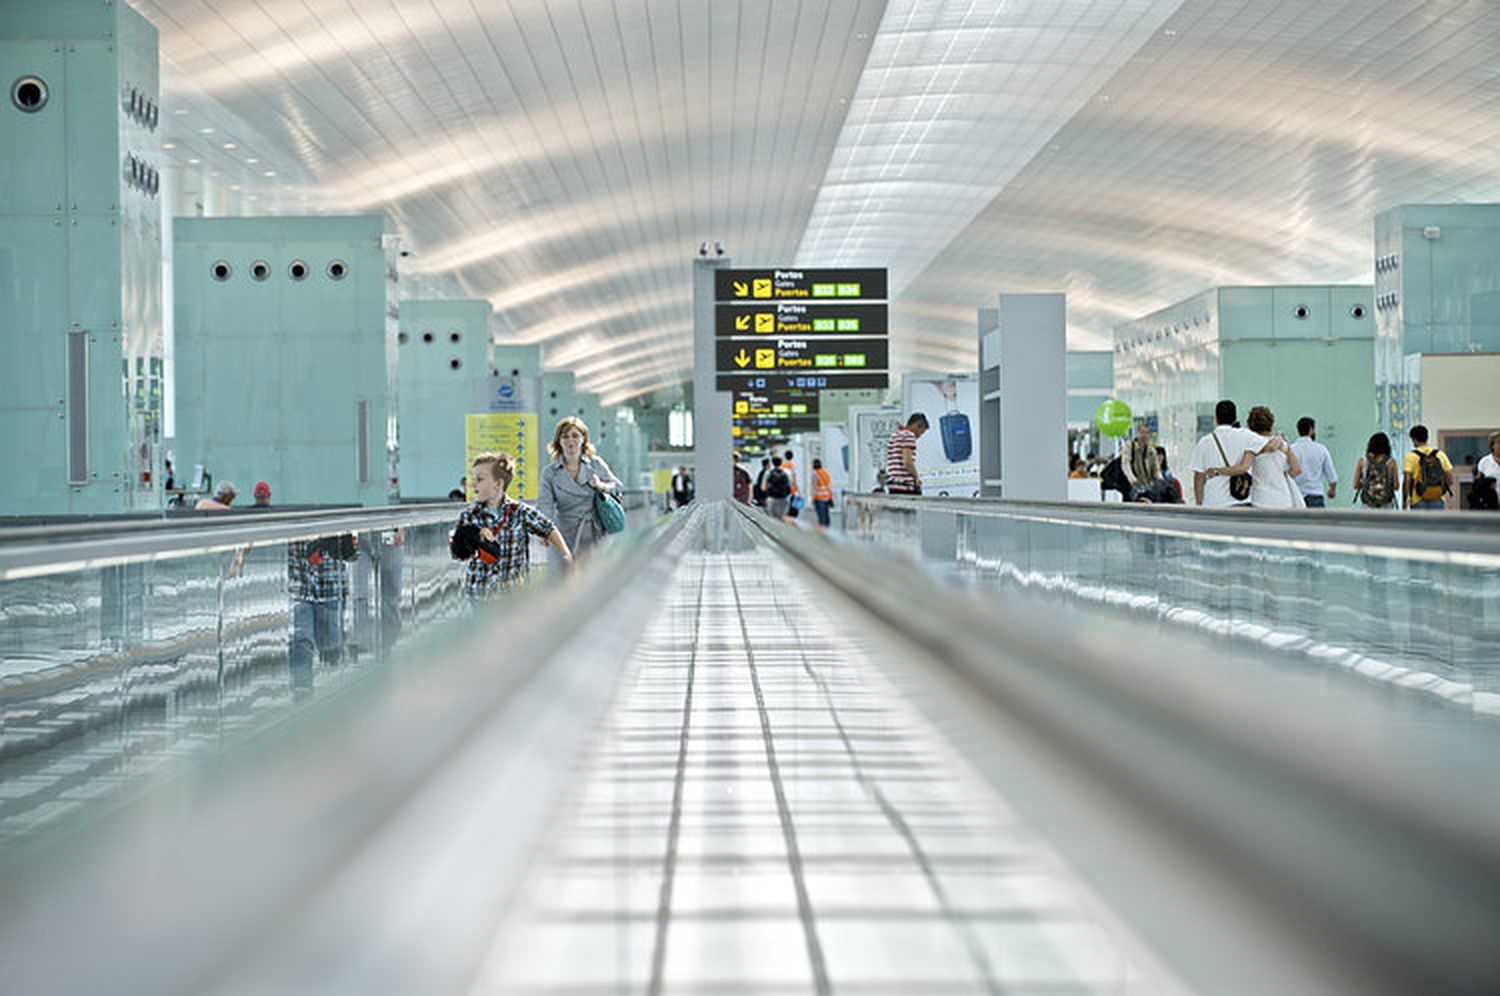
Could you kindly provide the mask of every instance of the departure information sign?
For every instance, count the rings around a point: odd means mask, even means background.
[[[737,437],[753,438],[761,436],[819,430],[819,392],[815,390],[792,390],[788,391],[744,391],[735,393],[732,410],[732,423]]]
[[[884,304],[856,303],[838,304],[783,302],[766,302],[759,305],[718,304],[715,309],[715,332],[718,337],[739,337],[773,335],[818,335],[831,334],[854,335],[886,335],[889,329],[888,306]]]
[[[722,269],[715,272],[715,300],[720,301],[791,300],[884,300],[887,296],[887,271],[883,269],[816,269],[768,268],[764,269]]]
[[[880,337],[864,338],[777,338],[745,342],[737,340],[719,340],[716,344],[717,371],[767,371],[778,372],[799,371],[886,370],[888,358],[888,340]]]
[[[816,374],[781,375],[765,373],[717,374],[715,389],[725,391],[752,391],[806,389],[817,390],[852,390],[883,389],[888,386],[888,374],[884,370],[876,372],[841,372]]]

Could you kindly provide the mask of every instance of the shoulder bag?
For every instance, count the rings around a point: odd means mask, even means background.
[[[1238,501],[1247,501],[1252,489],[1252,479],[1250,473],[1233,474],[1229,478],[1229,488],[1231,497]],[[1210,433],[1214,440],[1227,469],[1231,464],[1217,435],[1216,430]]]

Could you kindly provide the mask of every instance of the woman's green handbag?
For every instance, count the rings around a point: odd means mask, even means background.
[[[594,513],[601,527],[606,534],[617,534],[624,530],[626,523],[626,517],[624,509],[618,499],[612,494],[602,491],[596,491],[594,499]]]

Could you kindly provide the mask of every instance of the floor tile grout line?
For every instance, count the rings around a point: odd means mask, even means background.
[[[831,996],[832,990],[821,945],[817,934],[793,823],[777,764],[774,739],[758,675],[754,652],[735,576],[733,558],[727,553],[723,555],[743,640],[746,661],[750,674],[761,724],[766,755],[787,852],[787,859],[797,899],[798,910],[813,975],[814,986],[820,996]]]
[[[838,710],[827,685],[803,654],[801,667],[819,689],[831,719],[837,729],[856,779],[870,794],[892,827],[905,842],[945,917],[960,934],[990,994],[999,994],[1005,992],[994,975],[994,970],[970,922],[955,910],[942,884],[938,880],[929,857],[902,814],[889,800],[879,785],[866,774],[857,751],[846,734]],[[797,623],[783,600],[778,586],[774,583],[767,586],[773,598],[773,610],[781,617],[785,630],[796,638],[799,634]]]
[[[707,572],[707,560],[700,565],[697,599],[693,625],[693,642],[689,658],[671,813],[669,821],[667,845],[663,863],[663,874],[656,917],[656,932],[653,946],[650,979],[647,990],[649,996],[660,996],[663,988],[663,978],[679,837],[682,821],[682,810],[689,744],[689,732],[692,720],[694,682],[696,675],[696,657],[704,608],[703,593]]]

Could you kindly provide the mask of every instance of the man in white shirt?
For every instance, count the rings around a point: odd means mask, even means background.
[[[1190,468],[1193,474],[1193,488],[1195,504],[1206,507],[1248,507],[1250,501],[1235,499],[1231,494],[1229,476],[1217,472],[1228,466],[1236,464],[1247,450],[1260,450],[1263,441],[1249,430],[1236,427],[1237,410],[1234,402],[1226,399],[1218,402],[1215,409],[1216,429],[1198,441],[1193,451]]]
[[[1334,463],[1327,448],[1316,440],[1316,420],[1304,415],[1297,421],[1298,439],[1290,445],[1303,471],[1293,479],[1301,491],[1306,508],[1325,508],[1325,497],[1330,500],[1335,497],[1338,478]]]

